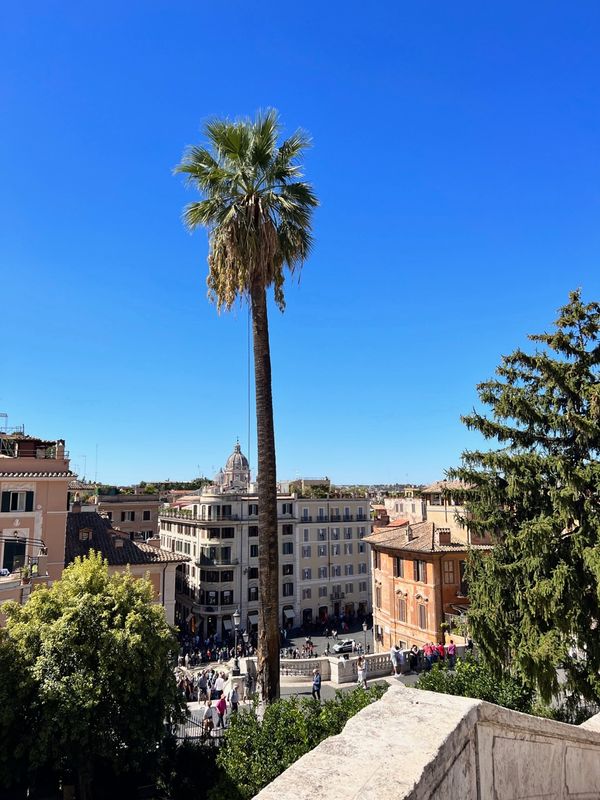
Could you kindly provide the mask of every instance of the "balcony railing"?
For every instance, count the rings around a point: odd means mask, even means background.
[[[213,558],[206,556],[201,555],[195,559],[196,566],[235,566],[239,564],[239,559],[235,558]]]

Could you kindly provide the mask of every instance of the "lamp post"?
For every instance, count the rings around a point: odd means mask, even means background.
[[[368,627],[366,620],[364,620],[362,624],[362,627],[364,635],[364,643],[365,655],[366,653],[366,646],[367,648],[366,641],[366,634]]]
[[[238,635],[240,620],[240,615],[238,607],[233,614],[234,632],[234,663],[232,671],[232,676],[239,676],[240,672],[238,655],[237,646]]]

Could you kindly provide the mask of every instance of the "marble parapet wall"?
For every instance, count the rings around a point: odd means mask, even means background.
[[[349,721],[341,734],[328,739],[303,757],[257,795],[258,800],[339,800],[340,796],[372,800],[539,800],[589,800],[600,798],[600,733],[592,723],[578,727],[526,715],[480,701],[406,688],[398,684],[391,687],[381,700],[364,709]]]

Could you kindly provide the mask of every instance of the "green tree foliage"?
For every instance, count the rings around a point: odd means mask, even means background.
[[[560,311],[553,331],[529,337],[538,347],[532,354],[519,350],[503,358],[494,378],[477,387],[482,402],[490,409],[489,416],[475,411],[463,419],[467,426],[500,445],[496,449],[464,452],[461,467],[450,474],[465,481],[465,490],[453,493],[467,506],[465,521],[474,534],[491,532],[496,546],[490,556],[472,556],[469,564],[470,626],[480,649],[497,674],[509,663],[538,690],[546,702],[558,690],[557,667],[565,665],[569,692],[600,703],[600,638],[597,625],[600,618],[600,464],[597,457],[600,444],[599,328],[600,306],[596,303],[584,304],[578,291]]]
[[[6,644],[10,646],[23,681],[21,709],[24,718],[35,724],[35,734],[29,743],[28,757],[30,769],[48,765],[57,770],[70,770],[77,774],[80,794],[85,797],[92,783],[94,764],[100,761],[118,772],[137,769],[165,735],[165,723],[183,719],[182,701],[175,685],[172,664],[177,645],[162,608],[153,603],[153,590],[149,581],[136,579],[128,573],[109,576],[107,564],[93,551],[88,558],[76,560],[51,587],[36,590],[25,605],[7,604],[2,608],[7,617]]]
[[[428,672],[421,674],[416,684],[416,688],[442,693],[484,700],[507,708],[531,714],[534,691],[523,680],[507,673],[498,677],[483,660],[464,660],[458,659],[454,671],[448,671],[446,664],[437,664]]]
[[[388,685],[375,684],[366,691],[360,688],[347,692],[338,691],[334,699],[326,701],[321,705],[313,700],[293,698],[280,700],[266,707],[262,721],[258,717],[255,710],[247,710],[230,718],[230,726],[225,734],[225,740],[217,757],[217,764],[221,770],[219,780],[209,793],[210,800],[249,800],[263,788],[303,755],[311,750],[324,739],[340,732],[350,717],[369,704],[382,696]]]

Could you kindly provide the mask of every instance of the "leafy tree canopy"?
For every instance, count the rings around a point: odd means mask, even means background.
[[[478,393],[489,414],[476,411],[463,418],[466,425],[499,445],[495,449],[464,452],[461,467],[449,473],[465,482],[465,489],[452,493],[467,506],[465,522],[474,533],[491,532],[496,543],[492,554],[483,557],[471,556],[468,574],[471,601],[470,626],[482,652],[498,673],[509,663],[548,700],[558,689],[557,668],[564,664],[569,692],[600,702],[600,637],[597,632],[600,618],[600,464],[597,457],[600,445],[600,389],[598,378],[600,359],[600,306],[596,303],[584,304],[577,290],[559,313],[552,331],[528,337],[538,346],[532,354],[519,349],[503,358],[494,378],[478,385]]]
[[[165,733],[165,723],[182,719],[182,703],[173,678],[172,661],[177,645],[162,608],[153,603],[153,590],[149,581],[136,579],[129,573],[109,576],[107,565],[98,554],[91,552],[89,558],[76,560],[51,587],[37,589],[23,606],[9,602],[2,607],[7,617],[6,638],[0,641],[0,661],[3,655],[3,647],[10,647],[21,672],[24,690],[33,685],[34,692],[20,710],[24,718],[35,724],[35,734],[29,743],[30,768],[48,765],[57,770],[73,770],[79,777],[81,794],[91,784],[94,761],[99,760],[112,765],[117,772],[136,768],[161,741]],[[14,724],[3,714],[0,724]]]

